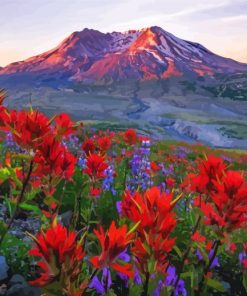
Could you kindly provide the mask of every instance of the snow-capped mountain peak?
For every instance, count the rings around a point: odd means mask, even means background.
[[[64,40],[54,49],[21,62],[13,63],[1,69],[0,70],[0,76],[7,75],[13,75],[22,73],[36,75],[41,79],[64,79],[80,81],[114,80],[131,79],[145,80],[148,79],[164,79],[171,76],[194,75],[198,75],[203,76],[208,75],[212,76],[218,73],[226,73],[247,72],[247,65],[217,55],[213,53],[200,44],[183,40],[157,26],[153,26],[139,30],[131,30],[124,32],[103,33],[99,31],[86,28],[81,31],[73,33]]]

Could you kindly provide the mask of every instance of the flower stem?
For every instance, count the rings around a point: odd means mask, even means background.
[[[220,245],[220,240],[217,240],[215,244],[213,253],[211,258],[210,258],[209,262],[206,266],[203,271],[203,275],[198,287],[198,288],[195,294],[196,296],[200,296],[204,285],[205,277],[208,272],[209,271],[212,264],[217,254],[218,249]]]
[[[178,271],[176,280],[174,285],[174,289],[171,295],[172,296],[174,296],[174,293],[179,282],[181,275],[182,271],[183,273],[183,267],[184,269],[185,262],[190,252],[191,248],[191,244],[189,244],[186,250],[183,255],[180,265],[178,268]],[[192,234],[194,234],[197,230],[200,224],[201,218],[201,216],[200,215],[197,219],[196,223],[193,229]]]
[[[145,281],[143,289],[143,294],[141,295],[145,296],[148,296],[148,287],[149,285],[150,273],[148,272],[147,271]]]
[[[6,226],[6,228],[0,239],[0,245],[1,245],[4,239],[4,238],[8,232],[10,228],[11,228],[13,223],[15,219],[18,214],[19,210],[19,206],[22,201],[24,197],[25,192],[30,179],[33,168],[33,160],[31,160],[28,173],[26,178],[23,183],[21,192],[18,198],[17,199],[16,205],[15,209],[11,218],[8,222]]]

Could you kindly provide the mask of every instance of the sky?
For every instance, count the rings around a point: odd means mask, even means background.
[[[183,39],[201,43],[210,50],[223,56],[247,63],[247,0],[0,0],[0,66],[4,66],[12,62],[22,60],[53,48],[74,31],[80,31],[84,28],[96,29],[103,32],[124,31],[131,29],[140,29],[156,25]]]

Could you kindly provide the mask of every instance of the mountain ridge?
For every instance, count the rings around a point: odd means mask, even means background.
[[[38,55],[29,58],[23,61],[12,63],[0,69],[0,76],[9,76],[25,74],[32,74],[37,76],[36,80],[54,79],[81,82],[90,82],[103,81],[108,82],[129,79],[141,80],[164,79],[169,77],[184,76],[192,77],[199,76],[213,76],[217,74],[247,73],[247,64],[241,63],[215,54],[199,43],[184,40],[179,38],[157,26],[153,26],[139,30],[130,30],[123,32],[119,32],[103,33],[97,30],[85,28],[81,31],[74,32],[66,38],[55,48]]]

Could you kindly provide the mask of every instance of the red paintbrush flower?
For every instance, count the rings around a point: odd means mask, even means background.
[[[130,264],[122,264],[118,262],[118,258],[121,253],[125,251],[131,242],[133,237],[133,233],[128,233],[127,225],[123,225],[117,228],[114,221],[113,221],[110,226],[109,230],[106,232],[104,232],[103,228],[100,226],[99,230],[95,230],[94,232],[100,241],[102,250],[101,255],[92,257],[90,261],[96,269],[101,269],[105,267],[110,267],[121,273],[125,274],[130,277],[134,275]]]
[[[216,157],[212,155],[209,155],[207,159],[202,161],[198,164],[198,168],[199,172],[198,174],[190,173],[185,180],[182,185],[183,187],[187,187],[188,190],[201,193],[208,193],[214,190],[214,181],[219,180],[223,177],[225,171],[226,171],[227,167],[226,163],[220,158]]]
[[[84,171],[85,174],[90,175],[88,176],[92,179],[98,179],[103,178],[105,177],[105,173],[104,173],[108,166],[103,157],[97,154],[91,154],[87,157],[86,162],[86,167]]]
[[[44,176],[51,175],[57,177],[61,177],[66,179],[70,179],[73,175],[76,162],[76,158],[72,154],[68,152],[66,148],[63,146],[56,140],[52,138],[48,138],[50,139],[45,139],[44,143],[40,146],[34,158],[34,162],[38,164],[37,174],[44,175]]]
[[[216,190],[211,195],[212,200],[218,212],[224,219],[228,229],[229,230],[233,228],[240,228],[245,225],[246,227],[247,217],[247,185],[244,179],[242,174],[236,171],[227,171],[221,182],[220,181],[216,182],[215,180],[214,185]]]
[[[55,134],[57,139],[62,139],[62,137],[66,137],[72,133],[74,132],[73,122],[72,122],[70,117],[65,113],[61,113],[60,115],[56,116],[54,122],[55,120],[56,125],[55,130]]]
[[[173,178],[169,177],[166,179],[166,183],[168,187],[173,187],[174,186],[176,182]]]
[[[191,239],[194,241],[198,242],[202,242],[202,243],[206,241],[206,237],[202,235],[198,232],[196,232],[192,234]]]
[[[90,190],[89,191],[91,196],[95,198],[98,198],[102,192],[102,188],[94,187],[90,187]]]
[[[134,129],[128,129],[128,131],[127,129],[123,135],[123,138],[125,142],[129,145],[133,145],[137,143],[138,139],[137,135]]]
[[[152,187],[143,194],[136,192],[132,195],[129,191],[125,192],[122,202],[122,214],[126,217],[132,221],[136,223],[140,221],[139,228],[144,230],[147,232],[151,229],[156,229],[160,232],[169,232],[168,228],[174,228],[176,224],[175,215],[172,211],[174,204],[172,204],[172,194],[168,194],[160,191],[158,187]],[[171,224],[166,222],[172,222]]]
[[[83,143],[81,149],[82,147],[82,149],[85,153],[86,155],[93,154],[96,148],[93,140],[89,139],[86,139]]]
[[[200,207],[205,216],[205,224],[217,225],[223,228],[225,232],[230,232],[236,228],[241,228],[246,226],[247,218],[246,214],[247,210],[247,186],[245,181],[243,177],[239,172],[233,171],[227,171],[221,180],[216,181],[216,180],[213,181],[214,191],[210,193],[211,200],[206,203],[203,200],[197,199],[195,205]]]
[[[20,146],[27,149],[35,149],[43,143],[44,139],[51,135],[51,130],[50,125],[51,123],[46,116],[38,111],[18,111],[12,110],[8,115],[8,117],[5,122],[5,126],[6,130],[12,133],[14,141]]]
[[[74,174],[75,167],[77,160],[75,156],[70,153],[65,149],[64,149],[62,154],[61,156],[60,167],[62,172],[61,176],[66,179],[71,179],[71,178]]]
[[[145,274],[148,270],[149,263],[152,259],[155,261],[154,265],[157,271],[165,271],[165,267],[167,263],[166,258],[175,242],[175,238],[169,238],[176,225],[175,215],[172,211],[174,205],[172,202],[172,194],[162,193],[157,187],[153,187],[142,194],[136,192],[132,194],[125,192],[122,202],[122,215],[134,222],[139,224],[137,230],[138,236],[133,245],[132,251],[137,260],[137,265],[140,271]]]
[[[76,239],[77,236],[75,232],[67,230],[66,228],[59,224],[54,220],[49,228],[45,231],[40,232],[34,237],[32,236],[36,244],[29,252],[29,255],[41,258],[37,265],[40,267],[41,271],[39,278],[30,281],[30,284],[40,287],[47,285],[55,281],[59,281],[62,279],[61,283],[65,284],[65,290],[67,285],[72,284],[77,278],[81,270],[82,261],[84,254],[81,244]]]
[[[7,109],[3,106],[0,105],[0,131],[6,131],[4,130],[8,131],[7,127],[6,129],[6,124],[9,120],[9,117]]]
[[[153,161],[149,164],[151,165],[151,170],[154,172],[160,171],[161,169],[159,165],[157,165],[157,163]]]
[[[111,140],[110,136],[104,136],[97,138],[97,140],[98,146],[100,151],[105,152],[110,149],[111,145]]]

